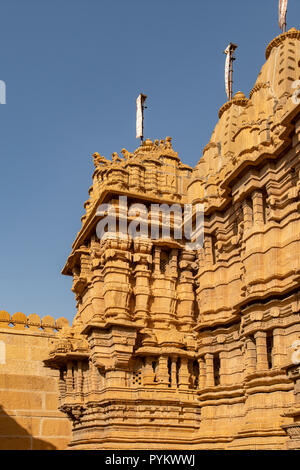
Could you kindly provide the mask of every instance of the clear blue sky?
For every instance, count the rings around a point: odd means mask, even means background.
[[[1,184],[0,307],[12,313],[17,311],[72,318],[75,312],[75,301],[71,290],[71,279],[60,274],[78,230],[93,171],[91,154],[96,151],[107,157],[125,147],[132,152],[136,148],[135,129],[135,100],[140,91],[148,95],[144,135],[152,139],[172,135],[174,146],[185,163],[196,165],[216,123],[218,110],[226,100],[224,88],[224,50],[229,42],[237,42],[234,83],[234,90],[249,94],[264,60],[265,47],[278,33],[278,0],[200,0],[7,0],[1,2],[0,53],[0,79],[7,83],[7,105],[0,105]],[[288,27],[300,27],[300,0],[289,0]]]

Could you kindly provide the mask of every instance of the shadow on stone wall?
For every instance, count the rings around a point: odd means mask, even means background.
[[[10,416],[6,412],[0,404],[0,450],[55,450],[56,448],[53,444],[38,438],[34,437],[23,427],[18,423]],[[20,420],[24,420],[28,423],[30,428],[30,423],[31,417],[19,417]]]

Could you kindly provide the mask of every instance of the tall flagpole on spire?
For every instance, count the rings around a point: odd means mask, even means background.
[[[236,44],[230,43],[227,47],[224,52],[226,54],[225,69],[225,88],[228,99],[228,100],[232,100],[233,92],[233,61],[235,60],[234,53],[238,46]]]
[[[279,0],[279,28],[283,30],[283,33],[287,32],[286,31],[287,22],[286,24],[287,8],[288,0]]]
[[[144,124],[143,126],[144,118],[144,109],[146,108],[144,105],[147,95],[141,94],[140,93],[136,101],[137,106],[136,121],[136,139],[140,138],[141,140],[141,145],[143,142],[143,137]]]

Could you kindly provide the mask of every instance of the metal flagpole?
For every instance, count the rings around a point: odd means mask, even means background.
[[[288,0],[279,0],[279,26],[283,31],[284,34],[286,31],[287,24],[286,20],[287,14],[287,8]]]
[[[140,94],[137,99],[137,106],[136,127],[136,138],[140,138],[141,140],[141,144],[143,144],[144,118],[144,109],[148,108],[144,105],[147,95],[141,94]]]
[[[225,67],[225,87],[227,95],[229,100],[232,100],[233,94],[233,61],[236,60],[234,56],[234,52],[237,48],[238,47],[236,44],[230,43],[224,52],[227,56]]]

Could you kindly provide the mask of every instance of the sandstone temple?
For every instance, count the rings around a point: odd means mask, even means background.
[[[273,39],[266,49],[266,61],[248,98],[240,91],[219,109],[219,121],[197,165],[193,168],[183,163],[168,137],[164,140],[146,140],[132,153],[124,149],[109,160],[97,153],[93,155],[95,169],[81,225],[62,273],[73,277],[73,290],[77,304],[77,312],[71,326],[64,320],[0,311],[0,449],[189,449],[193,450],[234,449],[300,449],[300,95],[300,31],[293,28]],[[175,238],[175,215],[171,220],[170,234],[155,239],[121,234],[119,229],[126,216],[119,196],[126,196],[128,204],[140,204],[147,208],[149,218],[153,204],[202,206],[204,210],[204,243],[196,249],[187,248],[187,240]],[[103,203],[112,206],[116,215],[116,234],[107,232],[101,240],[97,235],[97,224],[107,213],[99,214],[98,208]],[[160,216],[156,225],[161,234],[165,223]]]

